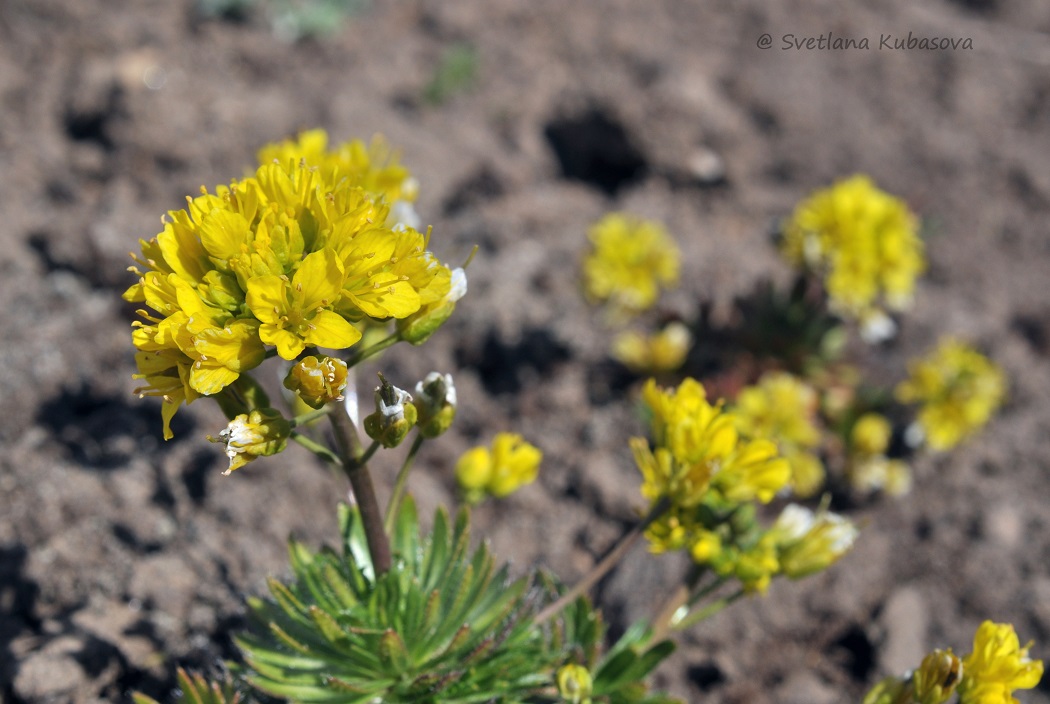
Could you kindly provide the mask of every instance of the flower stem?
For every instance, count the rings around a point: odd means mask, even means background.
[[[624,558],[634,544],[642,535],[647,527],[669,509],[671,504],[667,497],[662,497],[652,507],[644,519],[632,527],[619,541],[592,569],[584,578],[555,601],[536,614],[534,621],[539,625],[558,613],[577,598],[588,591]]]
[[[342,467],[350,482],[360,513],[376,577],[388,572],[392,564],[389,541],[384,531],[381,514],[373,483],[366,463],[379,445],[375,442],[367,451],[363,449],[355,427],[345,409],[341,407],[329,414],[339,452]]]
[[[400,340],[400,334],[396,332],[366,348],[359,350],[350,356],[346,361],[348,368],[352,368],[366,359],[388,348]]]
[[[308,412],[290,419],[291,428],[301,427],[327,415],[331,412],[330,406],[325,406],[320,409]]]
[[[330,449],[297,431],[293,431],[290,436],[291,439],[307,449],[322,459],[333,464],[338,465],[342,464],[341,458],[330,450]]]
[[[407,483],[407,479],[416,456],[425,439],[418,431],[399,472],[386,510],[384,525],[386,533],[390,535],[393,530],[393,526],[402,497]]]

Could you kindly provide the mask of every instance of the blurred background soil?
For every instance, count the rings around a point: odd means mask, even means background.
[[[460,452],[502,430],[519,430],[546,452],[540,481],[506,501],[477,510],[475,532],[520,570],[542,562],[570,582],[583,573],[634,516],[640,502],[626,438],[642,431],[626,380],[609,370],[609,332],[579,296],[577,271],[588,225],[613,208],[664,221],[684,251],[683,284],[664,306],[690,318],[706,302],[716,322],[764,277],[784,285],[791,275],[769,244],[771,226],[810,190],[859,171],[908,201],[925,219],[930,267],[897,341],[868,355],[874,379],[890,385],[902,378],[905,360],[952,332],[976,343],[1008,370],[1011,400],[985,432],[955,452],[919,461],[913,494],[851,509],[864,528],[855,552],[832,570],[800,583],[776,582],[766,598],[746,600],[688,633],[656,682],[689,702],[855,702],[879,676],[913,667],[929,647],[966,651],[982,619],[1013,622],[1037,658],[1050,656],[1050,299],[1050,4],[1009,0],[743,1],[565,2],[373,0],[323,38],[279,39],[257,2],[196,4],[190,0],[1,0],[0,7],[0,443],[0,695],[4,702],[126,701],[131,688],[159,696],[171,688],[176,665],[208,669],[235,654],[230,634],[244,625],[242,598],[263,592],[268,574],[287,575],[284,541],[291,532],[314,545],[335,541],[335,500],[347,488],[297,447],[224,478],[222,452],[203,438],[225,424],[217,409],[201,401],[177,414],[174,441],[163,442],[158,404],[133,397],[132,308],[118,296],[129,283],[127,252],[159,231],[161,213],[182,207],[185,196],[245,174],[261,144],[322,126],[338,141],[383,132],[422,183],[419,214],[435,228],[430,246],[446,261],[461,262],[476,242],[469,293],[448,325],[423,349],[395,349],[378,363],[394,382],[406,387],[432,369],[454,373],[462,407],[452,432],[423,451],[413,489],[426,513],[454,500],[452,467]],[[598,593],[615,630],[644,615],[684,565],[638,549]],[[913,36],[970,38],[972,50],[878,50],[880,34],[904,38]],[[785,35],[818,36],[869,38],[869,50],[785,50]],[[434,84],[458,60],[476,73],[462,83]],[[385,495],[397,464],[382,457],[376,468]],[[1021,699],[1050,702],[1048,685]],[[375,364],[361,384],[369,398]]]

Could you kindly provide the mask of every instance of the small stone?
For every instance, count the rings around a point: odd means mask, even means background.
[[[76,652],[83,645],[78,640],[68,637],[53,640],[40,650],[31,654],[18,664],[18,670],[13,683],[14,694],[22,701],[40,701],[66,699],[72,699],[72,694],[87,682],[85,673],[71,653]]]
[[[691,153],[687,160],[686,167],[688,175],[696,184],[703,186],[716,186],[725,182],[727,175],[725,164],[722,158],[712,150],[705,148],[701,148]]]

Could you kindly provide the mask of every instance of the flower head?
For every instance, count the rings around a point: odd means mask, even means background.
[[[621,334],[615,339],[612,352],[613,357],[636,373],[656,373],[672,371],[682,366],[692,342],[692,337],[687,327],[679,322],[672,322],[656,334],[650,335],[629,331]]]
[[[309,406],[318,409],[326,404],[344,399],[342,393],[348,383],[348,369],[346,363],[338,358],[307,356],[297,362],[290,370],[284,381],[284,386],[297,394]]]
[[[656,302],[661,291],[675,285],[678,279],[680,254],[672,239],[658,222],[642,220],[624,213],[613,213],[606,216],[591,228],[589,235],[593,249],[583,261],[584,290],[588,298],[595,302],[608,303],[613,313],[620,316],[632,315],[649,308]]]
[[[790,469],[786,461],[779,457],[776,446],[767,440],[740,440],[734,417],[723,411],[721,404],[713,405],[708,402],[703,385],[692,379],[687,379],[673,391],[660,389],[652,379],[643,388],[643,399],[652,412],[651,426],[655,448],[651,449],[645,439],[633,438],[630,444],[643,477],[642,494],[653,501],[666,495],[676,506],[695,506],[712,486],[730,501],[760,500],[767,503],[790,479]]]
[[[170,437],[169,420],[181,403],[219,393],[266,358],[269,346],[287,361],[297,358],[307,347],[348,348],[362,338],[356,323],[406,318],[449,295],[451,273],[427,249],[428,237],[404,222],[390,222],[391,204],[415,199],[416,182],[383,144],[352,142],[330,149],[323,131],[312,131],[290,141],[265,147],[260,153],[261,164],[252,175],[188,199],[183,210],[170,211],[161,233],[141,243],[142,253],[132,270],[139,278],[125,293],[125,299],[145,304],[133,334],[143,394],[162,396],[166,438]]]
[[[980,429],[1002,403],[1006,392],[1005,376],[999,367],[982,354],[960,341],[949,338],[942,341],[936,350],[927,357],[909,363],[909,378],[896,387],[896,396],[902,403],[920,403],[918,422],[929,446],[934,450],[948,450]]]
[[[253,410],[249,413],[236,416],[214,441],[226,443],[226,454],[230,461],[229,468],[223,473],[227,475],[259,457],[277,454],[285,449],[292,428],[276,409],[269,408]]]
[[[769,533],[776,540],[781,570],[788,578],[796,579],[824,570],[839,559],[852,548],[858,534],[856,527],[842,516],[829,512],[814,513],[808,509],[791,503],[783,511]]]
[[[556,677],[559,693],[563,701],[572,704],[590,704],[593,684],[591,675],[587,668],[577,664],[567,664],[558,670]]]
[[[942,704],[950,698],[962,678],[963,670],[963,662],[949,649],[945,650],[936,649],[925,656],[920,667],[913,675],[913,684],[914,698],[917,704]]]
[[[881,309],[901,310],[910,305],[917,277],[925,270],[923,246],[917,232],[917,220],[903,201],[879,189],[865,176],[854,176],[817,192],[798,205],[785,227],[781,250],[785,257],[796,266],[815,272],[822,277],[833,309],[843,315],[864,321],[870,336],[875,337],[887,326],[882,321],[873,328],[871,322],[886,318],[879,315]]]
[[[1012,625],[985,621],[979,627],[974,637],[973,652],[963,659],[963,678],[959,686],[959,704],[1013,704],[1017,701],[1012,696],[1013,690],[1034,688],[1042,677],[1044,666],[1042,661],[1031,659],[1028,654],[1031,644],[1022,647]]]
[[[511,433],[497,433],[490,447],[476,447],[465,453],[458,461],[456,467],[457,480],[468,501],[477,501],[485,494],[501,498],[534,481],[538,474],[539,465],[542,459],[542,451],[524,440],[520,435]]]

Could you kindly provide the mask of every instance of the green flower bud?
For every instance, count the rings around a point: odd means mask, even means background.
[[[782,571],[789,578],[798,579],[823,570],[835,562],[851,549],[856,539],[858,532],[855,526],[842,516],[828,512],[815,514],[804,508],[793,504],[786,507],[770,532],[777,540],[780,553],[779,558]]]
[[[910,688],[907,680],[897,677],[890,677],[883,680],[867,693],[861,704],[911,704],[912,700]]]
[[[591,700],[591,694],[593,686],[592,678],[586,667],[574,664],[567,664],[558,670],[556,677],[560,696],[565,701],[574,704],[589,704]]]
[[[931,652],[924,658],[920,667],[913,676],[914,699],[919,704],[944,704],[952,695],[963,674],[963,663],[950,649],[944,650],[937,649]]]
[[[347,387],[347,364],[338,358],[307,356],[295,364],[290,370],[284,381],[284,386],[299,395],[303,402],[315,409],[319,409],[328,403],[343,400],[342,391]]]
[[[380,373],[381,385],[376,388],[375,397],[377,411],[364,418],[364,428],[367,435],[387,448],[393,448],[402,442],[416,422],[418,414],[415,406],[411,403],[412,397],[409,393],[392,385]]]
[[[220,434],[218,439],[208,438],[215,442],[224,442],[226,446],[226,454],[231,464],[223,474],[227,475],[258,457],[277,454],[285,449],[292,425],[276,410],[268,407],[236,416]]]
[[[418,412],[417,424],[423,437],[432,438],[439,436],[449,428],[455,416],[457,399],[452,377],[448,374],[442,375],[435,371],[428,374],[423,381],[416,383],[414,404]]]

